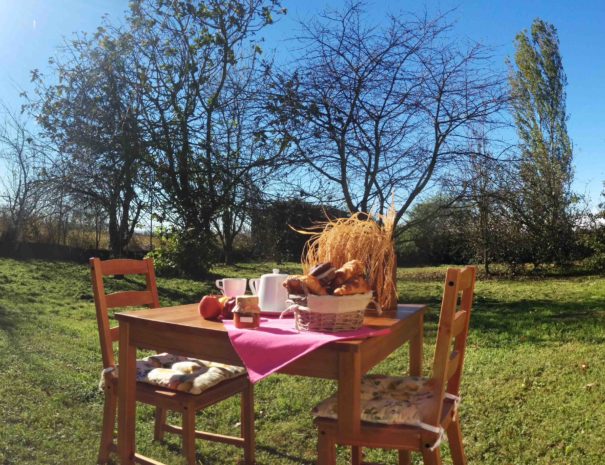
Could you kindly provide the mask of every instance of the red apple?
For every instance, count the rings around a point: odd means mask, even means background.
[[[209,295],[203,297],[200,302],[198,308],[199,312],[203,318],[211,320],[211,319],[215,319],[221,315],[222,307],[221,303],[218,301],[221,296],[213,295]]]
[[[225,304],[223,308],[221,313],[222,319],[233,319],[233,310],[236,304],[236,299],[234,298],[229,298]]]

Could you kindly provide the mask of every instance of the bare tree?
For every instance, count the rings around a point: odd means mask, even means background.
[[[216,132],[214,136],[214,147],[216,162],[215,170],[219,173],[220,184],[218,188],[222,195],[223,204],[218,213],[213,219],[214,229],[221,243],[225,262],[230,263],[235,239],[246,223],[250,223],[250,210],[266,196],[262,193],[276,183],[277,173],[288,168],[287,143],[275,141],[279,137],[271,133],[264,105],[267,63],[261,64],[255,55],[250,58],[240,60],[237,67],[231,70],[226,81],[222,103],[217,109]]]
[[[500,146],[495,141],[488,138],[482,128],[478,126],[473,131],[473,146],[469,147],[468,168],[469,177],[468,182],[469,188],[464,202],[467,208],[473,212],[473,221],[465,228],[477,256],[483,262],[485,274],[490,275],[490,263],[497,258],[503,258],[500,252],[502,240],[502,223],[509,222],[508,205],[511,197],[514,197],[513,188],[509,181],[506,171],[510,171],[515,161],[508,145]]]
[[[507,100],[503,77],[492,71],[487,51],[478,43],[465,47],[447,39],[449,26],[443,18],[391,16],[385,29],[367,25],[361,3],[348,4],[344,11],[324,13],[318,20],[304,26],[304,53],[295,70],[275,76],[273,97],[268,108],[276,115],[275,122],[298,149],[297,155],[302,164],[340,194],[338,200],[351,211],[371,211],[383,214],[394,203],[397,223],[401,220],[415,200],[425,191],[438,189],[444,182],[454,186],[460,162],[468,153],[470,126],[477,121],[490,125]]]
[[[26,237],[26,231],[32,220],[37,218],[44,206],[45,190],[40,180],[40,175],[46,163],[46,154],[42,146],[38,144],[34,136],[28,128],[27,122],[18,115],[5,107],[2,107],[5,116],[4,121],[0,129],[0,165],[4,174],[0,177],[0,184],[2,189],[0,193],[1,207],[5,212],[7,223],[6,238],[11,241],[22,242]]]

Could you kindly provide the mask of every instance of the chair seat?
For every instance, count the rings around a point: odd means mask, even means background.
[[[422,412],[426,410],[427,405],[433,401],[434,395],[429,378],[419,377],[396,377],[376,375],[362,377],[361,390],[361,420],[365,422],[392,425],[405,425],[416,426],[422,424]],[[337,419],[337,395],[335,394],[317,405],[313,410],[313,416],[322,418]]]
[[[245,368],[166,353],[162,353],[137,360],[136,365],[136,378],[138,382],[142,382],[161,387],[195,395],[199,395],[210,388],[217,385],[226,380],[245,374]],[[100,387],[104,387],[107,375],[118,376],[119,369],[116,367],[103,370]]]

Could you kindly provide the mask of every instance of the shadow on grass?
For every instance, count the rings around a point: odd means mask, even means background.
[[[282,450],[277,449],[273,447],[256,444],[256,448],[257,452],[261,450],[278,459],[287,460],[300,465],[315,465],[317,461],[311,460],[306,460],[300,457],[288,453]],[[223,459],[219,457],[216,457],[205,454],[198,449],[196,452],[196,457],[199,462],[200,458],[202,463],[209,465],[215,464],[219,465],[223,465]],[[161,444],[172,453],[178,455],[182,454],[182,449],[179,443],[170,443],[163,441],[159,443]],[[258,464],[263,463],[257,461]]]
[[[509,303],[481,296],[474,305],[471,321],[470,335],[494,347],[509,346],[513,343],[545,344],[569,342],[580,342],[596,344],[605,343],[605,299],[592,300],[588,302],[562,302],[547,299],[525,300]],[[432,338],[436,337],[436,331],[439,318],[440,299],[426,299],[429,310],[425,315],[425,336]]]
[[[181,304],[187,304],[197,302],[200,300],[203,293],[201,290],[197,293],[180,291],[173,288],[168,288],[164,286],[158,286],[158,291],[160,302],[167,300]]]
[[[272,447],[266,446],[257,446],[257,450],[262,450],[275,457],[282,459],[286,459],[291,461],[294,463],[304,465],[315,465],[317,462],[314,460],[305,460],[300,457],[289,454],[281,450]]]
[[[594,343],[605,343],[605,300],[591,301],[589,305],[585,302],[559,302],[552,300],[538,300],[524,301],[508,305],[496,300],[482,298],[480,302],[476,304],[471,319],[471,331],[477,333],[482,337],[495,340],[502,339],[502,344],[509,343],[511,339],[516,339],[520,342],[538,344],[560,342],[580,341]]]
[[[22,315],[17,312],[12,312],[2,305],[0,305],[0,330],[10,333],[14,331],[17,327],[17,323],[24,319]]]
[[[158,284],[157,287],[158,293],[161,301],[168,300],[172,302],[177,302],[181,304],[190,303],[198,301],[203,292],[188,292]],[[145,286],[143,281],[140,279],[125,276],[118,280],[107,281],[112,284],[106,288],[106,292],[111,292],[129,290],[144,290]],[[204,287],[204,283],[200,283],[200,290]]]
[[[517,282],[539,282],[551,279],[564,279],[594,276],[600,272],[584,265],[559,266],[546,265],[536,269],[529,265],[519,268],[514,271],[503,265],[494,265],[489,275],[485,273],[483,266],[479,266],[477,270],[477,279],[480,281],[490,281],[509,280]],[[398,271],[399,277],[408,281],[419,282],[424,282],[441,281],[448,267],[447,265],[442,265],[411,267],[401,266]],[[451,265],[451,267],[460,268],[462,265]]]

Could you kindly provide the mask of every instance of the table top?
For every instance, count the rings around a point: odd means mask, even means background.
[[[138,347],[196,357],[203,359],[210,358],[218,362],[236,365],[241,365],[241,360],[233,348],[226,329],[222,322],[206,320],[199,315],[197,303],[178,306],[139,310],[120,313],[115,315],[120,324],[129,324],[132,343]],[[327,359],[343,352],[372,352],[377,359],[393,351],[402,341],[410,338],[418,331],[413,321],[417,321],[415,317],[423,314],[426,309],[426,305],[416,304],[402,304],[392,311],[383,312],[381,316],[369,315],[364,318],[364,325],[378,329],[390,328],[390,334],[374,338],[333,341],[317,349],[279,372],[333,378],[337,376],[337,366]],[[363,365],[369,367],[375,363],[374,356],[364,359]]]
[[[227,331],[222,322],[207,320],[200,316],[198,310],[198,304],[189,304],[176,306],[153,308],[118,313],[114,316],[118,321],[129,322],[129,323],[138,322],[149,324],[159,324],[174,327],[183,327],[204,330],[223,332]],[[419,312],[426,310],[426,305],[420,304],[399,304],[395,310],[383,311],[381,315],[369,313],[364,319],[364,326],[376,328],[388,328],[409,317]],[[350,343],[356,341],[346,341]]]

